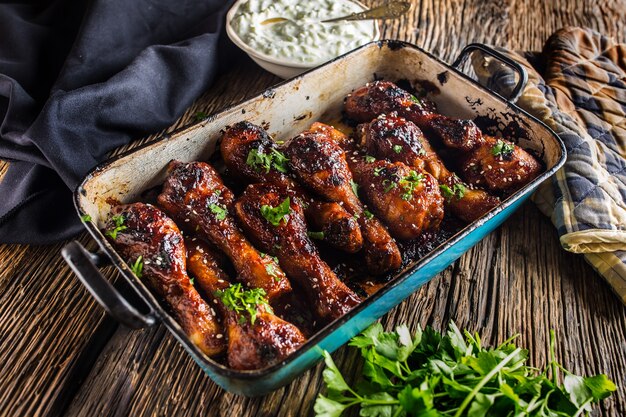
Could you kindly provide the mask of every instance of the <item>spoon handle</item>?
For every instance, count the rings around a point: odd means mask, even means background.
[[[411,3],[403,1],[392,1],[383,5],[367,10],[336,18],[320,21],[323,23],[328,23],[342,21],[364,20],[381,19],[396,18],[405,14],[411,8]]]

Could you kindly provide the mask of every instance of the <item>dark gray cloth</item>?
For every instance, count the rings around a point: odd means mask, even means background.
[[[0,184],[0,243],[49,243],[70,237],[80,231],[82,227],[73,207],[71,194],[83,176],[113,149],[148,132],[160,130],[174,122],[194,100],[209,87],[225,58],[233,52],[224,39],[222,26],[230,1],[204,0],[93,0],[59,0],[51,2],[0,5],[0,159],[10,161],[8,171]]]

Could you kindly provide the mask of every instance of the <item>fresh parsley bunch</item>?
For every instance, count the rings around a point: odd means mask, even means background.
[[[410,416],[416,417],[461,416],[477,417],[490,416],[538,416],[552,417],[588,415],[592,404],[609,397],[616,387],[605,375],[582,377],[572,374],[554,360],[554,333],[551,331],[550,362],[543,371],[527,365],[528,352],[512,343],[516,335],[495,348],[483,348],[478,334],[461,333],[455,324],[451,323],[447,334],[442,334],[429,327],[412,335],[407,326],[398,326],[395,332],[384,332],[381,324],[376,324],[351,340],[350,345],[360,349],[363,359],[362,379],[353,388],[347,384],[328,352],[324,353],[326,365],[323,375],[328,391],[327,396],[319,395],[314,406],[317,417],[336,417],[352,406],[360,406],[360,417],[387,417]],[[564,373],[563,384],[559,384],[559,369]]]

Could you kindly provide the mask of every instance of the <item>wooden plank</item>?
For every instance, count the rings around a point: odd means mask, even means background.
[[[248,399],[226,393],[210,381],[162,326],[134,332],[120,326],[105,346],[108,336],[116,328],[102,313],[59,258],[60,245],[48,247],[0,246],[0,415],[101,415],[106,416],[131,415],[310,416],[313,401],[321,387],[321,365],[306,373],[291,384],[264,398]],[[558,331],[557,355],[567,367],[582,373],[607,372],[619,385],[619,392],[601,408],[603,415],[626,415],[626,318],[626,311],[606,285],[580,257],[562,251],[553,226],[529,203],[523,209],[470,252],[382,319],[388,329],[399,323],[408,323],[411,328],[429,323],[440,329],[452,318],[461,326],[480,331],[486,343],[495,343],[518,331],[521,343],[530,348],[533,364],[544,365],[550,327]],[[454,0],[416,0],[411,15],[383,28],[383,37],[404,39],[414,42],[450,62],[465,44],[477,41],[520,49],[540,50],[547,36],[566,24],[585,24],[625,41],[626,1],[577,1],[497,0],[478,2]],[[220,80],[208,93],[201,97],[169,131],[188,122],[197,111],[209,112],[249,96],[278,81],[246,59]],[[342,347],[334,356],[352,381],[359,374],[355,352]],[[116,275],[110,270],[105,271],[108,277]]]

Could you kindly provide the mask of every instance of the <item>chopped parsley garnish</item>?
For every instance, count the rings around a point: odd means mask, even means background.
[[[310,238],[318,240],[323,240],[324,238],[324,232],[322,231],[317,232],[309,231],[308,230],[307,234]]]
[[[352,387],[347,383],[328,352],[323,352],[326,368],[323,372],[323,379],[327,389],[327,395],[318,395],[314,408],[317,417],[341,417],[350,407],[360,407],[358,415],[374,417],[418,416],[423,417],[471,417],[508,416],[547,417],[588,416],[592,406],[616,392],[616,385],[604,374],[586,377],[574,375],[556,361],[554,353],[555,333],[550,331],[550,347],[546,367],[541,369],[528,365],[529,352],[513,343],[517,336],[511,337],[498,346],[489,348],[483,346],[478,333],[461,332],[454,323],[450,323],[448,332],[441,333],[428,326],[423,331],[419,326],[413,335],[406,325],[398,326],[394,332],[384,332],[382,325],[377,323],[352,339],[349,345],[360,350],[363,365],[360,378]]]
[[[508,156],[514,151],[515,147],[515,145],[505,142],[499,139],[498,139],[495,145],[492,147],[491,151],[492,155],[497,156],[504,156],[502,157]]]
[[[368,155],[365,156],[365,160],[367,163],[371,163],[375,161],[376,160],[375,157]]]
[[[374,177],[375,176],[380,176],[381,172],[386,168],[382,167],[378,167],[373,170]]]
[[[287,166],[288,159],[283,153],[273,148],[272,148],[269,154],[261,152],[257,149],[253,149],[249,151],[246,161],[246,164],[252,167],[258,172],[263,170],[268,174],[272,168],[281,173],[287,173],[288,169],[288,164]]]
[[[365,210],[364,209],[363,213],[366,219],[369,220],[373,218],[374,217],[373,213],[369,212],[371,211]]]
[[[227,209],[225,207],[218,204],[213,203],[209,205],[209,210],[213,213],[218,221],[221,221],[225,219],[228,213]]]
[[[142,256],[139,256],[136,260],[131,266],[131,270],[136,277],[140,278],[142,277],[143,267],[143,260]]]
[[[466,187],[462,184],[459,183],[454,185],[452,188],[445,184],[441,184],[439,187],[445,199],[449,201],[455,196],[458,201],[464,197],[466,191]]]
[[[260,211],[264,218],[274,226],[278,226],[283,218],[288,215],[291,211],[290,202],[290,198],[286,197],[277,207],[273,207],[268,205],[262,205]]]
[[[401,145],[393,145],[392,150],[393,148],[393,151],[397,154],[401,153],[403,149]]]
[[[195,280],[193,276],[189,276],[189,281],[191,285],[194,285],[194,282]]]
[[[195,113],[193,117],[194,117],[195,121],[200,121],[208,118],[209,116],[206,112],[202,111],[199,111]]]
[[[82,216],[81,217],[81,221],[84,222],[91,222],[92,220],[91,216],[87,214],[86,214]]]
[[[278,267],[279,263],[277,258],[273,256],[268,255],[264,253],[261,253],[261,258],[263,259],[268,258],[271,260],[270,263],[265,264],[265,269],[269,276],[270,275],[276,282],[280,282],[281,278]]]
[[[121,215],[117,215],[112,217],[112,219],[114,223],[114,228],[105,232],[105,234],[115,240],[117,238],[117,234],[122,231],[127,229],[127,226],[124,225],[125,218]]]
[[[399,181],[399,185],[403,188],[404,192],[401,194],[401,198],[406,201],[410,201],[413,197],[413,193],[415,189],[419,186],[424,178],[424,174],[418,174],[415,170],[411,170],[409,174],[405,177]]]
[[[396,182],[389,179],[385,179],[384,181],[383,179],[383,185],[385,185],[384,193],[387,193],[398,186],[398,185]]]
[[[358,198],[358,192],[359,186],[356,182],[351,179],[350,182],[351,187],[356,197],[357,196]]]
[[[422,103],[416,96],[412,95],[410,95],[410,99],[413,103],[418,104],[422,104]]]
[[[270,306],[266,298],[266,292],[260,288],[248,289],[244,290],[241,283],[230,285],[227,289],[215,291],[214,294],[224,305],[228,309],[237,313],[239,317],[240,324],[244,324],[247,320],[245,316],[247,312],[251,324],[255,323],[259,307],[263,306],[267,311],[272,311]]]

